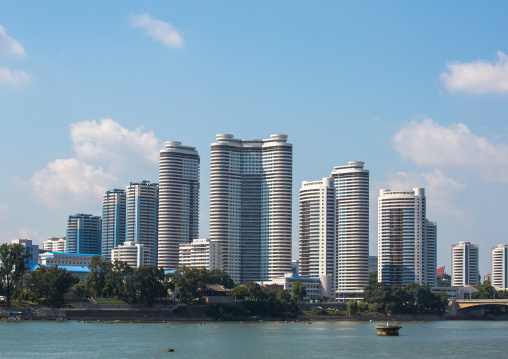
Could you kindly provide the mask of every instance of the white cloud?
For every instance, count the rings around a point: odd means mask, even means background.
[[[158,140],[152,131],[144,131],[140,128],[130,131],[111,119],[102,119],[99,123],[95,121],[85,121],[72,124],[70,132],[77,158],[84,161],[103,165],[107,167],[108,171],[116,175],[123,174],[139,175],[145,171],[156,170],[158,164],[159,152],[162,147],[162,143]]]
[[[502,93],[508,92],[508,56],[499,50],[497,53],[498,59],[496,63],[490,63],[482,60],[478,60],[470,63],[452,62],[447,65],[449,72],[444,72],[439,75],[447,89],[452,92],[461,91],[472,92],[470,93],[481,94],[489,92]]]
[[[403,190],[411,190],[415,188],[421,187],[425,188],[425,193],[427,200],[427,218],[433,220],[432,216],[437,215],[451,217],[456,219],[466,228],[471,228],[475,219],[471,213],[464,211],[459,201],[462,191],[466,189],[466,184],[448,177],[440,170],[435,170],[429,173],[412,173],[402,172],[390,173],[387,180],[383,182],[374,182],[372,187],[371,198],[378,198],[380,189]]]
[[[30,180],[33,189],[38,198],[51,208],[76,208],[92,206],[100,204],[100,200],[107,189],[112,188],[118,184],[118,179],[114,176],[104,172],[102,168],[97,168],[77,159],[72,158],[70,159],[58,159],[47,164],[46,168],[36,171]]]
[[[153,19],[150,15],[146,14],[140,15],[132,15],[130,18],[130,27],[143,28],[145,31],[146,35],[152,37],[155,41],[159,41],[169,48],[179,48],[183,47],[183,39],[177,31],[171,24],[158,20]]]
[[[494,182],[508,182],[508,145],[504,143],[498,143],[492,140],[473,134],[466,125],[460,123],[445,127],[436,123],[428,117],[421,122],[413,121],[396,133],[392,140],[394,147],[404,159],[410,160],[419,165],[426,165],[441,168],[449,168],[453,167],[477,171],[486,180]]]
[[[17,87],[31,79],[29,75],[24,71],[11,70],[7,67],[3,67],[1,68],[0,69],[0,85],[5,84],[15,87]]]
[[[26,56],[25,50],[21,44],[17,41],[7,35],[4,28],[0,24],[0,56],[12,56],[14,55],[22,57]]]

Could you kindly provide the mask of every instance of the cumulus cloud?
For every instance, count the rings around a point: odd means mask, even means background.
[[[99,123],[94,120],[75,123],[71,125],[71,137],[77,158],[85,161],[106,166],[109,172],[117,175],[122,174],[138,174],[144,170],[155,170],[158,164],[159,152],[162,147],[162,143],[156,137],[152,131],[145,131],[141,128],[130,131],[111,119],[102,119]]]
[[[93,120],[78,122],[71,125],[70,133],[76,155],[72,158],[62,159],[57,159],[48,163],[46,167],[35,172],[29,182],[36,196],[49,207],[56,208],[90,208],[100,205],[102,196],[107,189],[114,188],[122,188],[128,181],[137,180],[146,173],[157,172],[159,152],[162,147],[161,141],[157,139],[152,131],[145,131],[141,128],[130,131],[111,119],[103,119],[98,122]],[[121,180],[127,176],[126,182]]]
[[[11,70],[7,67],[0,67],[0,85],[9,85],[15,87],[17,87],[31,79],[29,75],[24,71]]]
[[[414,188],[421,187],[425,188],[425,192],[427,199],[427,217],[432,220],[432,215],[438,215],[451,217],[457,219],[466,228],[471,228],[474,222],[474,216],[470,213],[466,211],[458,204],[458,200],[461,194],[466,188],[466,184],[448,177],[440,170],[437,169],[428,173],[414,173],[402,172],[390,173],[387,180],[382,182],[374,182],[372,187],[371,198],[378,198],[380,189],[401,190],[411,190]]]
[[[504,143],[498,143],[490,139],[473,134],[466,125],[461,123],[453,124],[448,127],[442,126],[436,123],[429,117],[420,122],[414,120],[395,134],[392,140],[394,147],[404,159],[410,160],[419,165],[426,165],[439,168],[448,168],[452,167],[478,171],[484,179],[494,182],[508,182],[508,145]]]
[[[183,47],[183,39],[177,31],[171,24],[158,20],[153,19],[150,15],[146,14],[142,14],[140,15],[132,15],[129,22],[131,27],[140,28],[144,29],[145,34],[151,37],[156,41],[163,43],[166,47],[171,49],[175,49]]]
[[[101,167],[97,168],[91,165],[77,159],[72,158],[70,159],[58,159],[47,164],[46,168],[36,171],[30,180],[34,191],[38,198],[51,208],[67,208],[69,203],[73,207],[97,205],[97,202],[102,196],[106,190],[113,187],[118,183],[118,179],[113,175],[104,172]]]
[[[8,209],[9,211],[9,206],[6,204],[4,204],[0,203],[0,221],[4,221],[7,219]]]
[[[490,92],[501,93],[508,92],[508,56],[499,50],[497,53],[498,58],[496,63],[491,63],[483,60],[479,60],[468,63],[454,62],[447,64],[448,72],[441,73],[440,77],[447,89],[452,92],[461,91],[470,92],[476,94],[482,94]]]
[[[21,44],[17,41],[7,35],[4,28],[0,24],[0,56],[18,56],[22,57],[26,56],[25,50]]]

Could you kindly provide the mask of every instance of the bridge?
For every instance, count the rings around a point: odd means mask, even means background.
[[[507,312],[508,303],[508,299],[466,299],[462,300],[452,300],[450,304],[449,303],[448,314],[451,316],[459,316],[466,313],[471,314],[477,316],[483,316],[485,313],[485,309],[494,306],[500,306],[504,307],[504,311]]]

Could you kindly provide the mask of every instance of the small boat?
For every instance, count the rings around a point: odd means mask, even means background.
[[[170,352],[174,352],[174,348],[168,348],[167,351]]]
[[[377,335],[388,336],[397,336],[399,335],[399,331],[402,327],[403,326],[394,325],[390,325],[392,324],[388,323],[384,326],[376,326],[374,327],[378,330]]]

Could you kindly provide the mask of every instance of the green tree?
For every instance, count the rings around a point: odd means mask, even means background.
[[[473,299],[492,299],[497,298],[495,288],[492,286],[490,281],[484,281],[484,283],[476,285],[475,288],[476,290],[477,288],[477,292],[471,294],[470,298]]]
[[[307,292],[305,287],[302,283],[301,281],[294,281],[291,288],[292,296],[292,297],[295,302],[299,302],[303,301],[303,298],[307,296]]]
[[[165,298],[167,295],[167,289],[164,280],[165,279],[164,270],[153,266],[140,266],[135,270],[134,275],[136,286],[136,290],[139,291],[140,301],[148,305],[152,305],[157,298]]]
[[[242,300],[248,297],[249,296],[249,292],[248,291],[243,285],[240,285],[233,288],[231,293],[232,297],[236,300]]]
[[[109,295],[105,292],[106,282],[106,278],[113,266],[110,261],[103,261],[100,256],[93,256],[88,266],[90,270],[90,272],[85,281],[86,292],[95,297],[101,297]]]
[[[27,255],[23,246],[18,244],[2,244],[0,247],[0,260],[1,264],[0,269],[0,276],[3,280],[4,288],[6,294],[7,304],[9,307],[11,304],[11,296],[15,287],[28,268],[26,262]]]
[[[377,283],[378,281],[378,272],[376,271],[372,271],[374,272],[369,272],[369,285],[372,284]]]
[[[243,285],[248,292],[249,293],[248,295],[251,300],[258,301],[263,301],[268,298],[268,293],[258,284],[252,281],[251,281],[244,283],[244,285]]]
[[[347,311],[348,315],[353,316],[358,314],[358,302],[354,299],[352,299],[348,302],[347,307]]]

